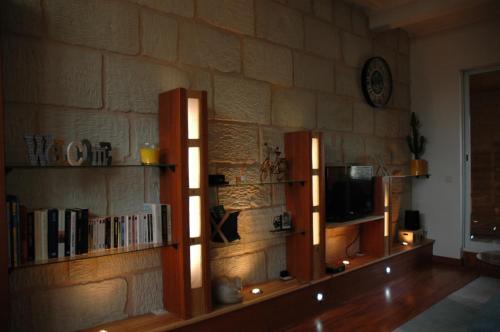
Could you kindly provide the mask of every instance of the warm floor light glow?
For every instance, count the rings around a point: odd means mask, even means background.
[[[202,259],[201,255],[202,253],[201,249],[201,244],[190,245],[190,261],[191,283],[191,288],[193,289],[202,287]]]
[[[195,98],[188,98],[188,139],[200,139],[199,130],[200,107],[200,103],[199,99]]]
[[[345,265],[349,265],[350,263],[350,261],[348,260],[344,260],[341,262]]]
[[[251,291],[251,293],[255,295],[261,294],[264,292],[259,288],[253,288]]]
[[[313,212],[313,245],[319,245],[320,243],[320,216],[319,212]]]
[[[323,301],[324,297],[323,293],[319,292],[316,294],[316,300],[319,302]]]
[[[315,170],[319,169],[319,139],[317,138],[312,138],[312,149],[311,153],[312,159],[312,169]]]
[[[100,330],[98,331],[100,332],[109,332],[106,330],[102,329]]]
[[[389,236],[389,212],[384,212],[384,236],[387,237]]]
[[[201,200],[200,196],[189,196],[189,230],[190,238],[196,238],[201,236]]]
[[[320,202],[320,195],[319,176],[317,175],[313,175],[312,178],[312,195],[313,205],[314,207],[319,206]]]
[[[391,272],[391,268],[390,267],[386,267],[385,270],[386,274],[390,274]]]
[[[200,147],[188,147],[188,176],[189,176],[188,180],[190,189],[200,189]]]

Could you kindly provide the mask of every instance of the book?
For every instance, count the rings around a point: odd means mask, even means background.
[[[58,212],[58,238],[57,236],[58,242],[58,250],[57,257],[61,258],[65,256],[65,209],[59,209]]]
[[[27,226],[28,246],[28,255],[27,260],[30,261],[34,261],[35,259],[35,244],[34,237],[35,239],[34,220],[34,212],[29,212],[27,215]]]
[[[21,243],[19,213],[19,206],[17,197],[12,195],[7,195],[7,205],[9,213],[9,218],[11,227],[9,235],[10,235],[10,242],[11,254],[12,266],[15,267],[19,266],[20,262],[21,252]]]
[[[10,215],[10,203],[6,201],[5,209],[5,213],[6,213],[5,217],[7,222],[8,234],[7,233],[8,249],[8,267],[9,269],[13,267],[13,249],[12,236],[11,238],[12,232],[12,225]]]
[[[65,213],[65,230],[64,253],[65,256],[75,256],[75,230],[76,212],[66,208]]]
[[[88,209],[75,208],[72,210],[76,212],[76,246],[75,250],[76,254],[84,254],[88,252]]]
[[[20,217],[20,223],[21,245],[21,263],[26,263],[28,260],[28,228],[27,221],[28,223],[27,216],[28,212],[26,207],[22,205],[19,207]]]
[[[58,215],[59,213],[57,209],[49,209],[47,216],[48,223],[47,224],[47,232],[48,254],[48,258],[57,258],[58,252]]]
[[[42,261],[48,259],[47,226],[47,209],[39,209],[34,212],[35,246],[35,261]]]

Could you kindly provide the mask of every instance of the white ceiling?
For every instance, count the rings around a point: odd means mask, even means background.
[[[500,0],[346,0],[360,7],[366,12],[369,17],[370,27],[373,31],[381,31],[396,28],[401,28],[407,31],[413,36],[423,36],[447,29],[454,28],[473,23],[485,20],[500,19]]]

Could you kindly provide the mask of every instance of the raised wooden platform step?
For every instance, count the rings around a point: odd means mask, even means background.
[[[377,286],[394,280],[432,262],[432,250],[434,241],[428,240],[418,246],[404,248],[399,252],[387,257],[366,260],[363,265],[351,265],[345,272],[330,276],[308,283],[301,283],[295,280],[285,282],[277,280],[264,284],[244,288],[244,301],[239,304],[219,307],[210,313],[186,320],[180,320],[168,314],[161,316],[145,315],[111,323],[89,329],[85,331],[98,331],[105,330],[109,332],[120,331],[205,331],[272,331],[298,323],[308,318],[339,305]],[[252,287],[260,287],[264,292],[257,297],[250,293]],[[317,300],[317,293],[323,293],[323,301]],[[386,267],[390,267],[391,272],[386,274]]]

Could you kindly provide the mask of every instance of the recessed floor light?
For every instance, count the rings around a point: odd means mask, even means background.
[[[323,301],[324,297],[323,293],[319,292],[316,294],[316,300],[319,302]]]
[[[345,265],[349,265],[350,263],[350,261],[348,260],[344,260],[341,262]]]
[[[391,268],[390,267],[386,267],[385,270],[386,274],[390,274],[391,272]]]
[[[251,291],[251,293],[255,295],[261,294],[264,292],[259,288],[253,288]]]

